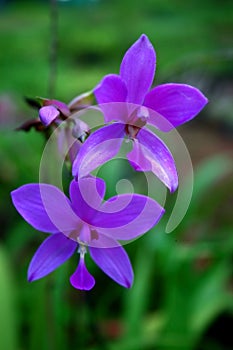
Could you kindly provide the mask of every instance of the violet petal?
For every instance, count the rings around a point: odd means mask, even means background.
[[[155,72],[156,60],[156,55],[153,47],[146,35],[143,34],[128,50],[124,56],[121,64],[120,71],[120,75],[122,79],[125,83],[128,91],[127,101],[133,103],[142,104],[146,93],[147,93],[153,81],[154,76]]]
[[[125,125],[120,123],[113,123],[113,124],[105,126],[99,129],[90,135],[81,148],[73,164],[73,176],[83,177],[90,174],[90,172],[114,157],[118,152],[122,143],[125,131]]]
[[[94,94],[99,105],[100,104],[112,102],[125,102],[127,97],[127,90],[126,86],[124,82],[121,78],[120,76],[113,74],[109,74],[104,77],[101,81],[95,88],[94,90]]]
[[[39,109],[39,117],[41,121],[45,126],[49,126],[60,114],[60,112],[54,106],[50,105],[51,106],[45,106]]]
[[[95,238],[94,236],[88,246],[90,247],[97,248],[109,248],[118,247],[119,245],[119,243],[113,238],[101,233],[99,230],[100,229],[98,229],[94,231],[95,233]],[[92,232],[93,234],[93,231]]]
[[[116,247],[108,248],[101,248],[89,247],[91,257],[98,266],[111,278],[116,282],[121,285],[127,288],[130,288],[133,282],[133,272],[131,264],[127,254],[123,248],[116,242],[115,243],[113,239],[112,242],[109,246],[113,246],[114,243]]]
[[[20,215],[31,225],[36,229],[45,232],[54,233],[58,232],[67,233],[78,227],[80,223],[80,221],[71,208],[71,205],[67,197],[55,186],[46,184],[28,184],[22,186],[11,193],[13,203]]]
[[[146,171],[150,170],[168,187],[171,192],[175,191],[178,185],[178,177],[176,169],[175,162],[171,153],[164,143],[154,134],[146,128],[142,128],[138,133],[137,138],[134,142],[133,150],[127,155],[128,160],[135,170],[140,171]]]
[[[196,116],[204,107],[208,101],[207,99],[198,89],[188,85],[182,84],[175,84],[171,83],[157,86],[148,93],[145,98],[144,105],[154,110],[160,114],[164,117],[175,127],[176,127],[190,120]]]
[[[68,106],[65,103],[58,100],[49,100],[49,104],[50,104],[56,107],[64,116],[68,117],[70,115],[70,111]],[[45,104],[46,106],[46,103]]]
[[[128,102],[108,102],[110,103],[105,103],[98,105],[101,110],[104,116],[105,123],[108,123],[112,121],[116,121],[121,122],[124,124],[132,123],[131,122],[132,115],[134,111],[139,106]]]
[[[106,123],[114,120],[117,121],[121,121],[126,122],[128,117],[127,108],[125,102],[127,98],[127,89],[125,84],[119,75],[111,74],[104,77],[102,81],[97,86],[94,90],[95,97],[104,115],[104,119]]]
[[[152,165],[150,160],[146,157],[144,153],[143,148],[137,139],[134,139],[133,142],[133,149],[128,153],[127,157],[132,167],[137,171],[152,171]]]
[[[69,239],[62,234],[58,233],[48,237],[40,246],[34,255],[30,263],[28,271],[28,281],[33,281],[41,278],[45,276],[53,271],[61,265],[67,260],[71,257],[77,247],[77,243]]]
[[[160,219],[164,212],[164,209],[155,201],[147,196],[134,194],[125,194],[110,198],[101,207],[99,212],[95,217],[92,224],[95,225],[97,231],[102,233],[115,239],[124,240],[129,240],[135,238],[151,229]]]
[[[73,180],[70,185],[70,196],[72,204],[73,209],[82,220],[86,222],[91,223],[96,213],[102,202],[105,192],[105,183],[102,179],[94,177],[87,177],[85,178],[81,178],[77,181]]]
[[[95,279],[94,278],[89,272],[86,267],[84,259],[84,257],[80,256],[80,260],[78,266],[76,270],[70,278],[70,282],[73,287],[80,290],[90,290],[94,287],[95,283]]]

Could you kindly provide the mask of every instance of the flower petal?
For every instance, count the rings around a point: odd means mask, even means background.
[[[79,226],[80,221],[71,208],[68,198],[55,186],[46,184],[28,184],[22,186],[11,193],[13,203],[20,215],[31,225],[36,229],[45,232],[55,233],[58,232],[66,233],[71,231]]]
[[[89,272],[86,267],[84,259],[84,255],[83,258],[81,255],[80,260],[78,266],[76,270],[72,276],[70,278],[70,282],[73,287],[80,290],[89,290],[93,288],[95,284],[95,280],[94,278]]]
[[[70,115],[70,111],[68,106],[65,103],[58,100],[52,99],[51,100],[49,99],[40,98],[38,99],[42,102],[43,106],[53,106],[61,112],[64,116],[68,117]]]
[[[146,120],[147,124],[149,124],[155,127],[155,128],[164,132],[168,132],[172,130],[174,128],[170,121],[162,115],[156,111],[152,109],[145,106],[141,106],[147,109],[148,116]]]
[[[122,122],[123,124],[127,124],[132,122],[132,117],[134,112],[138,107],[139,106],[132,103],[126,102],[112,102],[110,103],[105,103],[98,105],[101,110],[104,116],[105,123],[110,123],[108,122],[115,121]]]
[[[71,257],[77,247],[77,243],[67,238],[62,234],[58,233],[48,237],[40,246],[33,257],[29,266],[28,273],[28,281],[33,281],[41,278],[45,276],[53,271]]]
[[[127,158],[129,161],[132,167],[137,171],[152,171],[152,166],[151,162],[146,156],[143,148],[137,139],[134,139],[133,142],[133,147],[132,151],[127,154]]]
[[[94,233],[94,235],[88,245],[89,249],[90,247],[97,248],[103,248],[103,249],[107,248],[111,248],[118,247],[119,245],[119,244],[115,239],[108,236],[96,230],[92,230],[92,233]]]
[[[142,128],[137,135],[137,139],[134,140],[134,144],[133,149],[127,156],[128,160],[135,170],[140,171],[147,171],[151,170],[169,189],[172,193],[175,191],[178,185],[178,178],[174,160],[172,155],[164,143],[154,134],[147,129],[146,128]]]
[[[122,61],[120,69],[120,75],[122,79],[125,82],[128,92],[127,102],[142,104],[146,93],[147,93],[153,81],[154,76],[155,72],[156,60],[156,55],[153,47],[146,35],[142,35],[128,50],[125,55]]]
[[[160,219],[164,212],[164,209],[155,201],[147,196],[135,194],[125,194],[110,198],[101,207],[99,212],[95,217],[93,221],[97,231],[102,233],[115,239],[124,240],[129,240],[135,238],[151,229]]]
[[[111,74],[104,77],[100,84],[94,89],[94,93],[97,101],[104,115],[104,119],[106,123],[114,120],[117,121],[121,121],[125,122],[128,116],[127,109],[125,102],[127,98],[127,89],[125,84],[119,75]]]
[[[127,254],[123,248],[116,242],[108,238],[109,241],[108,246],[111,246],[111,248],[101,248],[89,247],[91,257],[98,266],[111,278],[116,282],[121,285],[127,288],[130,288],[133,282],[133,272],[131,264]],[[104,239],[107,240],[106,236]]]
[[[68,154],[72,164],[77,155],[82,145],[82,143],[73,136],[71,128],[68,125],[67,127],[63,127],[59,128],[58,136],[57,138],[58,150],[61,155],[65,160],[67,156]]]
[[[45,126],[49,126],[60,114],[60,112],[54,106],[50,105],[51,106],[45,106],[39,109],[39,117],[41,121]]]
[[[175,127],[176,127],[190,120],[196,116],[204,107],[208,101],[207,99],[198,89],[188,85],[182,84],[175,84],[171,83],[157,86],[148,93],[145,98],[144,105],[154,110],[163,116]]]
[[[115,102],[125,102],[127,97],[127,90],[126,86],[124,82],[119,75],[113,74],[109,74],[104,77],[99,84],[95,87],[94,92],[94,94],[98,103],[99,104]]]
[[[94,177],[88,177],[84,178],[81,178],[77,181],[73,180],[70,185],[70,196],[72,204],[73,209],[82,220],[86,222],[91,223],[96,213],[102,202],[105,192],[105,188],[106,188],[104,180]]]
[[[90,174],[90,172],[114,157],[118,152],[120,148],[124,135],[125,131],[125,125],[120,123],[113,123],[113,124],[105,126],[99,129],[90,135],[81,148],[73,164],[73,176],[83,177]]]

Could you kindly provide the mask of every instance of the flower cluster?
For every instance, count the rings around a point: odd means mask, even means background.
[[[58,136],[59,145],[68,140],[70,147],[68,156],[72,171],[73,178],[69,187],[69,198],[58,188],[50,184],[41,183],[24,185],[12,192],[12,201],[17,210],[24,219],[36,229],[51,234],[40,246],[31,261],[28,271],[28,280],[33,281],[45,276],[54,270],[72,256],[74,252],[78,252],[80,256],[77,269],[70,278],[71,283],[76,289],[89,290],[96,284],[94,278],[89,272],[85,264],[85,255],[88,250],[92,259],[109,277],[124,287],[131,287],[133,280],[133,271],[128,256],[118,241],[126,241],[139,237],[157,224],[164,212],[164,208],[148,196],[136,194],[122,194],[104,201],[105,189],[105,180],[92,176],[92,171],[114,157],[118,152],[125,137],[132,143],[132,149],[127,155],[128,162],[137,171],[152,171],[166,187],[173,193],[178,187],[178,176],[173,156],[163,141],[147,128],[147,124],[155,127],[163,132],[167,132],[195,117],[207,103],[205,96],[196,88],[183,84],[163,84],[150,89],[154,78],[156,63],[156,55],[153,47],[146,35],[142,35],[129,49],[123,58],[120,68],[120,75],[109,74],[90,92],[77,97],[67,105],[59,101],[40,98],[29,102],[39,107],[39,118],[20,127],[26,130],[35,125],[38,130],[53,130],[62,124],[66,124]],[[103,115],[105,125],[91,133],[87,124],[74,117],[76,111],[84,109],[94,104],[94,97]]]

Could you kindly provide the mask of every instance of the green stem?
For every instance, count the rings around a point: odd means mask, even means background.
[[[57,0],[50,0],[50,21],[51,39],[50,48],[49,67],[49,71],[48,92],[48,96],[52,98],[54,96],[55,92],[56,79],[57,67],[57,62],[58,40],[58,11]]]

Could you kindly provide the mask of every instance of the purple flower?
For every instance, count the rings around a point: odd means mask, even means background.
[[[90,129],[88,125],[74,115],[71,115],[79,108],[85,108],[80,104],[91,95],[87,93],[77,97],[71,101],[69,105],[57,100],[51,100],[43,98],[36,99],[43,105],[39,110],[39,117],[40,121],[43,125],[46,128],[53,124],[55,126],[61,126],[56,130],[58,139],[58,149],[63,158],[67,158],[72,164],[76,157],[78,152],[86,138],[90,134]]]
[[[28,271],[28,280],[33,281],[45,276],[57,268],[67,260],[78,250],[80,257],[78,267],[70,279],[71,284],[78,289],[90,290],[95,285],[95,280],[86,268],[84,258],[88,248],[93,260],[108,276],[121,285],[128,288],[133,284],[133,271],[128,256],[117,240],[128,240],[138,237],[153,227],[159,221],[165,210],[153,200],[143,195],[131,194],[120,195],[103,202],[105,187],[104,181],[98,178],[88,177],[77,181],[73,180],[70,185],[70,200],[57,187],[47,184],[29,184],[21,187],[12,192],[12,200],[14,205],[23,218],[36,229],[51,234],[40,246],[31,261]]]
[[[126,102],[150,108],[140,108],[137,112],[137,116],[128,114],[115,116],[105,115],[105,121],[108,122],[114,119],[123,122],[127,123],[132,121],[132,117],[135,118],[134,122],[143,123],[147,122],[160,129],[170,130],[172,127],[176,127],[192,119],[201,111],[208,101],[206,97],[197,89],[191,86],[184,84],[170,83],[157,86],[149,91],[154,78],[156,66],[156,54],[152,45],[146,35],[143,34],[128,50],[123,58],[120,69],[120,75],[112,74],[105,76],[100,83],[94,90],[94,94],[99,104],[115,102]],[[159,115],[169,122],[165,125],[159,125],[158,119]]]
[[[64,103],[58,100],[41,99],[43,105],[39,110],[39,117],[43,125],[48,126],[61,116],[65,117],[66,118],[70,116],[70,111],[67,105]]]
[[[207,103],[205,96],[197,89],[191,86],[183,84],[166,84],[158,86],[149,91],[154,78],[156,63],[156,55],[153,47],[146,35],[142,35],[127,51],[122,61],[120,69],[120,75],[112,74],[105,76],[98,86],[94,90],[94,94],[99,105],[104,114],[105,123],[115,120],[119,122],[102,128],[93,133],[85,143],[73,165],[73,174],[82,177],[116,155],[121,145],[122,140],[126,134],[133,142],[133,150],[126,156],[136,171],[152,171],[171,191],[175,191],[178,185],[178,179],[175,164],[171,153],[162,141],[144,126],[148,123],[163,131],[168,131],[177,126],[182,124],[195,117]],[[99,142],[103,144],[97,147]]]
[[[93,101],[94,97],[92,91],[76,96],[67,106],[64,102],[57,100],[53,99],[49,99],[38,97],[35,101],[30,98],[31,103],[35,102],[40,104],[43,106],[39,110],[39,117],[43,125],[47,127],[56,121],[61,121],[68,118],[70,116],[75,112],[85,108],[91,105]],[[86,129],[85,123],[83,123],[84,129]]]

